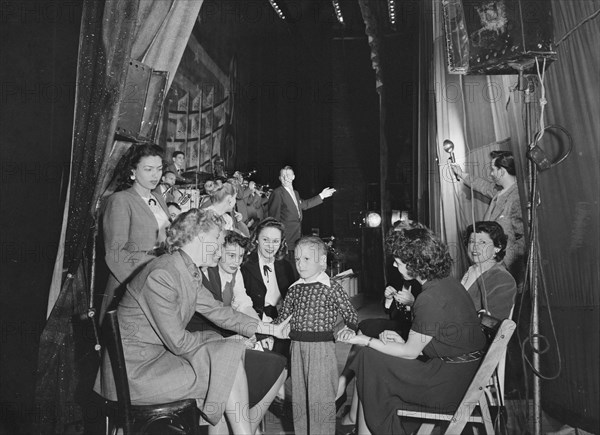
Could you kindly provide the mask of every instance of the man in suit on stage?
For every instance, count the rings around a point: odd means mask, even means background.
[[[175,175],[177,184],[184,184],[190,182],[182,176],[185,171],[185,154],[181,151],[175,151],[172,156],[172,163],[168,165],[166,171],[173,172]]]
[[[293,183],[295,176],[293,169],[289,166],[285,166],[280,171],[279,179],[282,185],[275,189],[269,198],[268,209],[268,216],[276,219],[283,223],[285,227],[285,237],[289,251],[293,254],[296,242],[301,238],[301,231],[302,211],[316,206],[321,204],[325,198],[331,197],[337,191],[333,188],[327,187],[318,195],[306,200],[300,198],[299,194],[293,187]]]
[[[489,206],[483,217],[482,221],[494,221],[500,224],[508,238],[506,253],[503,262],[518,282],[522,282],[525,262],[525,253],[524,222],[522,217],[519,193],[517,183],[515,163],[513,154],[508,151],[492,151],[490,155],[491,181],[473,176],[463,171],[459,165],[453,164],[451,168],[458,178],[467,185],[491,199]]]

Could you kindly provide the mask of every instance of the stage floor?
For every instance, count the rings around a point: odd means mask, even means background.
[[[533,425],[531,417],[527,423],[527,404],[529,409],[529,415],[532,415],[533,407],[532,399],[527,403],[523,400],[506,400],[508,433],[513,434],[533,433]],[[265,428],[264,435],[294,435],[292,416],[287,413],[279,417],[269,410],[265,418]],[[352,301],[359,314],[359,321],[370,318],[386,317],[380,302],[363,299],[362,293],[352,297]],[[580,429],[576,430],[564,425],[543,412],[542,421],[542,433],[548,435],[585,435],[590,434]],[[336,353],[338,364],[338,371],[341,373],[351,346],[343,343],[336,343]],[[341,409],[337,419],[337,434],[341,435],[350,431],[349,427],[341,427],[340,422]],[[347,388],[348,400],[345,404],[350,405],[353,392],[354,381],[352,381]],[[291,383],[289,377],[286,383],[286,400],[291,402]],[[440,434],[440,430],[435,430],[433,434]]]

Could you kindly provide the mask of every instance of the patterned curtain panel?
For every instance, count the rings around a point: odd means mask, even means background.
[[[44,433],[67,433],[69,427],[83,419],[82,402],[88,398],[98,357],[94,350],[94,333],[90,322],[85,320],[90,298],[90,275],[93,271],[94,231],[98,201],[109,186],[116,163],[129,144],[114,141],[121,99],[124,95],[125,78],[130,58],[140,60],[156,70],[169,71],[173,77],[203,1],[132,0],[127,2],[115,0],[85,0],[82,16],[75,113],[68,209],[63,227],[64,238],[61,242],[64,254],[59,253],[49,300],[49,317],[40,340],[36,394],[36,405],[40,412],[36,431]],[[61,277],[63,266],[68,272],[65,278]]]

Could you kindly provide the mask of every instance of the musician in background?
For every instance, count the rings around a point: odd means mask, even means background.
[[[182,213],[181,207],[178,203],[174,202],[167,202],[167,207],[169,214],[170,217],[172,221],[176,219],[177,216]]]
[[[245,204],[248,216],[246,223],[251,230],[259,222],[263,220],[266,214],[265,206],[266,202],[264,199],[264,192],[258,188],[254,181],[249,181],[248,186],[243,193],[243,200]]]
[[[185,154],[181,151],[175,151],[172,155],[172,163],[168,165],[166,172],[167,171],[173,172],[176,176],[176,184],[186,184],[190,182],[182,175],[185,171]]]
[[[176,174],[170,170],[166,170],[163,174],[161,179],[161,183],[157,189],[159,194],[161,194],[167,203],[176,202],[176,198],[175,196],[173,187],[175,186],[176,178]]]

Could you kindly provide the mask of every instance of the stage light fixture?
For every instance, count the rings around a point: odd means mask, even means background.
[[[277,1],[275,0],[269,0],[270,3],[272,7],[280,18],[283,20],[287,19],[286,18],[282,10],[277,3]]]
[[[395,0],[388,0],[388,9],[389,19],[391,24],[394,25],[396,24],[396,7]]]
[[[372,211],[367,213],[364,220],[365,224],[366,227],[371,228],[375,228],[380,226],[382,221],[381,215],[378,213]]]
[[[344,19],[342,14],[341,7],[339,1],[340,0],[332,0],[333,7],[335,12],[336,16],[337,19],[340,24],[344,24]]]

